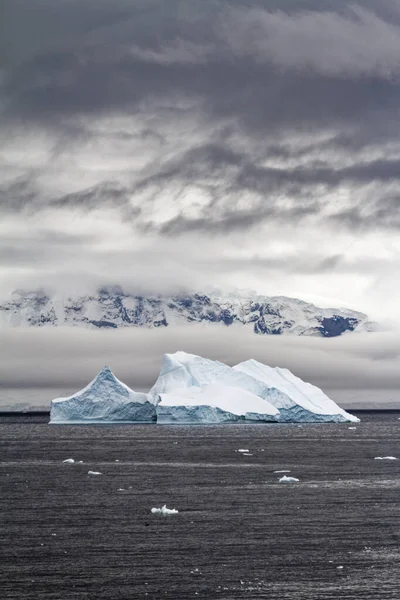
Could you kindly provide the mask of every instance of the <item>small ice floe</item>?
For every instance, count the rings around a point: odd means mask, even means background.
[[[92,475],[96,476],[98,475],[102,475],[102,473],[101,472],[93,471],[89,470],[88,473],[88,475]]]
[[[75,460],[71,458],[69,458],[62,461],[62,462],[67,464],[71,464],[75,462]]]
[[[278,470],[274,471],[274,473],[289,473],[292,471],[288,470]]]
[[[251,453],[247,452],[246,453],[242,453],[243,456],[253,456]]]
[[[355,430],[358,428],[354,427],[348,427],[349,430]]]
[[[295,483],[299,482],[299,479],[294,477],[290,477],[284,476],[279,479],[280,484],[281,483]]]
[[[393,456],[385,456],[383,457],[376,457],[373,459],[378,460],[397,460],[397,458]]]
[[[122,492],[120,491],[125,491],[125,488],[117,488],[119,489],[116,491]]]
[[[238,449],[238,452],[241,453],[249,453],[249,449]]]
[[[117,458],[115,461],[116,462],[120,462]]]
[[[169,515],[174,514],[178,514],[179,511],[175,509],[168,509],[165,504],[160,508],[153,508],[151,509],[151,513],[156,514]]]
[[[339,569],[341,569],[345,568],[341,565],[340,565],[335,568]]]

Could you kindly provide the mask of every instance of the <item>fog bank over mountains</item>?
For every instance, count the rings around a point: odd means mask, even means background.
[[[74,391],[86,385],[103,366],[108,364],[119,378],[136,390],[148,390],[153,384],[158,374],[163,354],[175,352],[180,349],[190,353],[197,354],[232,365],[252,357],[269,365],[285,367],[300,377],[326,390],[361,389],[392,389],[400,387],[400,336],[396,333],[353,333],[329,339],[303,337],[257,336],[243,329],[231,329],[221,325],[211,329],[193,325],[160,330],[126,329],[107,331],[89,330],[77,328],[23,329],[3,329],[0,351],[0,379],[3,388],[12,387],[20,388],[51,387]]]

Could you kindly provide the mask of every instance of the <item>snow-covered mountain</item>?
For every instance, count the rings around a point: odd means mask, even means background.
[[[166,296],[166,295],[145,296],[126,293],[119,287],[100,288],[96,294],[64,298],[49,295],[41,291],[28,292],[20,291],[14,292],[7,302],[0,303],[0,325],[13,326],[79,326],[95,328],[145,327],[149,328],[173,326],[177,324],[198,323],[210,325],[218,323],[228,326],[242,325],[252,329],[257,334],[309,335],[327,337],[337,336],[347,331],[374,331],[377,327],[365,314],[347,309],[320,308],[314,305],[297,299],[284,297],[271,297],[241,294],[225,297],[215,293],[209,295],[197,293]]]

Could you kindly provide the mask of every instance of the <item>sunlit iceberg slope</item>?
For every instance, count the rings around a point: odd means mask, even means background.
[[[113,423],[122,422],[154,422],[156,418],[156,410],[151,398],[147,394],[135,392],[116,378],[108,367],[104,367],[90,384],[72,396],[54,399],[51,403],[50,423],[100,423],[109,422]]]
[[[278,367],[274,368],[252,359],[236,365],[233,369],[238,372],[244,373],[256,379],[281,391],[282,395],[273,397],[272,403],[280,410],[281,421],[290,422],[356,422],[360,420],[343,410],[319,388],[298,378],[287,369]]]

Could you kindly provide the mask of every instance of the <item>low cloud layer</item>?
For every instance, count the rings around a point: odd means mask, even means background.
[[[239,328],[186,326],[164,330],[131,329],[109,332],[95,331],[76,328],[23,329],[3,330],[0,352],[0,379],[3,388],[13,387],[20,388],[23,396],[23,388],[40,387],[57,387],[71,392],[85,386],[104,365],[109,365],[118,377],[136,390],[148,390],[153,385],[161,366],[162,354],[181,350],[222,361],[230,365],[253,358],[273,366],[287,367],[300,377],[325,389],[333,390],[400,389],[400,344],[398,335],[385,333],[345,335],[341,337],[327,340],[319,338],[272,336],[256,336]]]

